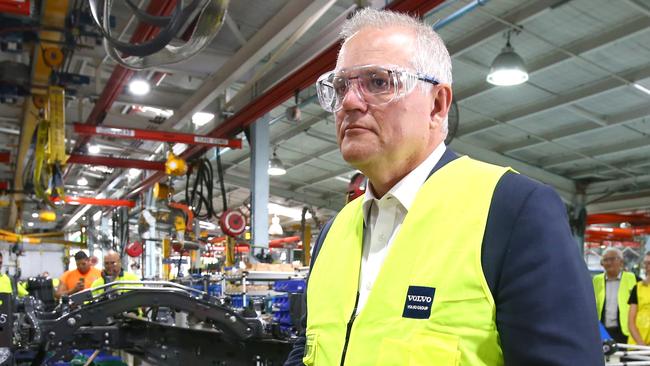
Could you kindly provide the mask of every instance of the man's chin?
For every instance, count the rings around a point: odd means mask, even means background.
[[[345,146],[341,148],[341,153],[344,160],[351,165],[355,166],[360,165],[364,165],[371,160],[372,155],[374,151],[371,151],[366,144],[366,146],[360,146]]]

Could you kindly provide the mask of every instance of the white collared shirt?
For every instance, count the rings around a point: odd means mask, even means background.
[[[616,278],[610,279],[605,272],[606,291],[605,298],[605,303],[604,326],[610,328],[619,326],[618,315],[618,291],[620,286],[622,275],[622,270]]]
[[[363,203],[364,221],[363,252],[359,282],[359,298],[357,309],[357,315],[365,305],[371,290],[398,231],[420,188],[426,180],[431,171],[439,161],[446,149],[445,143],[440,143],[432,153],[419,165],[388,191],[381,199],[377,199],[370,188],[366,190]]]

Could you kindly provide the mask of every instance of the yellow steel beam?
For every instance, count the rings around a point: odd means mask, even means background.
[[[51,69],[45,62],[43,49],[47,47],[52,48],[59,48],[58,43],[63,40],[62,32],[44,31],[39,31],[40,44],[35,44],[33,50],[31,79],[32,83],[32,94],[45,94],[50,77]],[[28,152],[37,122],[38,112],[31,98],[26,98],[23,107],[23,120],[17,156],[14,183],[14,189],[19,191],[23,190],[23,176]],[[43,28],[60,29],[65,28],[65,18],[67,14],[69,2],[68,0],[43,0],[41,24]],[[15,228],[19,215],[17,203],[23,199],[23,194],[14,194],[12,198],[10,213],[6,227],[11,229]]]

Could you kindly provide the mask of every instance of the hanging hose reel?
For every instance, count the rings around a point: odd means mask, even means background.
[[[151,39],[135,44],[120,41],[111,34],[111,13],[113,0],[89,0],[92,17],[104,38],[104,47],[107,54],[116,62],[127,68],[139,70],[181,62],[195,55],[209,45],[219,31],[224,22],[229,0],[192,0],[183,8],[183,1],[178,0],[175,8],[170,16],[155,16],[141,10],[130,0],[124,1],[139,21],[159,29],[157,35]],[[182,46],[174,46],[170,44],[173,39],[182,38],[186,28],[196,19],[196,25],[189,38]]]
[[[219,223],[220,227],[225,234],[231,237],[236,237],[244,233],[246,229],[246,217],[238,210],[227,209],[223,212],[219,219]]]

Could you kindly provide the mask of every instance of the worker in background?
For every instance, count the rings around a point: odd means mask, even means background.
[[[51,279],[52,283],[52,284],[56,291],[60,283],[60,279],[58,278],[52,278],[50,277],[50,273],[48,271],[44,271],[41,275],[43,277],[48,278],[46,279]]]
[[[628,318],[629,336],[627,343],[642,345],[650,345],[650,252],[647,252],[643,259],[643,264],[646,276],[646,280],[638,281],[631,291],[628,302],[629,308]]]
[[[406,15],[365,8],[355,13],[342,27],[343,44],[334,70],[321,76],[316,85],[321,107],[334,113],[337,139],[343,158],[369,178],[366,194],[347,204],[321,233],[317,241],[307,288],[306,337],[297,341],[285,365],[450,365],[469,366],[506,365],[547,366],[604,365],[592,287],[586,266],[571,234],[564,205],[553,189],[507,169],[456,155],[443,142],[447,134],[447,116],[452,100],[451,58],[442,41],[430,26]]]
[[[610,247],[603,252],[601,259],[601,264],[604,268],[604,272],[593,277],[592,281],[595,293],[597,310],[599,319],[603,324],[611,337],[618,343],[627,343],[629,334],[628,322],[629,304],[630,293],[637,281],[636,276],[630,272],[623,271],[624,264],[623,255],[619,249]]]
[[[55,293],[55,297],[58,298],[65,295],[70,295],[91,287],[92,283],[101,276],[101,272],[96,268],[91,265],[88,255],[83,251],[79,250],[74,256],[76,265],[76,269],[66,271],[61,275],[58,287]]]
[[[12,280],[8,274],[0,273],[0,293],[14,293],[12,284]],[[19,297],[23,297],[28,295],[28,291],[24,287],[23,285],[16,283],[16,291]],[[0,251],[0,268],[2,267],[3,261],[3,255]]]
[[[123,271],[120,254],[113,250],[111,250],[104,255],[104,269],[101,273],[100,277],[92,283],[92,288],[96,288],[108,283],[119,281],[140,281],[140,277],[132,273]],[[92,291],[95,295],[104,291],[102,290]]]

